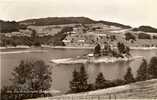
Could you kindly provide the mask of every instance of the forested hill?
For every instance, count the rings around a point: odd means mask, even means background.
[[[17,22],[13,21],[6,21],[0,20],[0,33],[14,32],[19,31],[19,29],[26,29],[26,26],[25,25],[21,25]]]
[[[44,18],[34,19],[30,19],[18,22],[21,23],[31,25],[43,26],[44,25],[54,25],[69,24],[76,24],[74,23],[78,24],[76,23],[84,24],[88,24],[96,22],[95,21],[89,18],[85,17],[47,17],[49,18]]]
[[[97,21],[97,23],[103,23],[103,24],[111,26],[111,25],[114,26],[124,28],[124,29],[131,28],[131,26],[118,23],[114,22],[104,21]]]
[[[132,31],[139,31],[148,32],[157,33],[157,28],[156,28],[149,26],[141,26],[137,28],[132,29],[134,30]]]
[[[21,23],[29,25],[35,25],[39,26],[46,25],[54,25],[69,24],[78,24],[76,23],[81,24],[87,24],[98,23],[102,23],[106,25],[110,25],[124,28],[131,28],[130,26],[121,24],[119,23],[104,21],[96,21],[91,19],[87,17],[50,17],[46,18],[32,19],[25,20],[23,21],[19,21],[19,23]]]

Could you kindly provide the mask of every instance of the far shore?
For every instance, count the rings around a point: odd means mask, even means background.
[[[39,48],[54,48],[63,49],[61,48],[66,49],[94,49],[94,47],[90,46],[92,47],[87,47],[83,46],[85,47],[81,46],[76,47],[74,46],[50,46],[46,45],[45,47],[45,45],[40,47]],[[7,49],[13,49],[17,48],[18,50],[18,48],[25,49],[33,48],[37,48],[39,47],[36,47],[32,46],[34,47],[30,46],[20,46],[12,47],[14,46],[9,46],[7,47],[0,47],[0,50]],[[130,49],[135,50],[133,49],[138,50],[138,49],[141,50],[150,50],[157,49],[157,47],[130,47]]]
[[[65,48],[70,49],[94,49],[94,47],[79,47],[65,46],[44,46],[38,47],[24,46],[17,46],[15,47],[9,46],[7,47],[0,47],[0,50],[4,49],[8,49],[21,48],[25,49],[34,48],[60,48],[63,49],[61,48],[65,49],[63,48],[67,49]]]

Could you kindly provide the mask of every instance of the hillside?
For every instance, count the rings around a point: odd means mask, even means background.
[[[123,29],[131,28],[131,26],[118,23],[114,22],[104,21],[97,21],[97,23],[102,23],[106,25],[109,25],[110,27],[110,25],[118,27],[125,28]]]
[[[30,19],[18,22],[22,24],[33,25],[41,26],[46,25],[54,25],[69,24],[78,24],[76,23],[81,24],[88,24],[96,22],[95,21],[86,17],[47,17],[49,18],[44,18],[34,19]]]
[[[54,25],[69,24],[85,24],[98,23],[102,23],[106,25],[110,25],[119,27],[124,28],[131,28],[130,26],[121,24],[119,23],[104,21],[96,21],[86,17],[50,17],[46,18],[32,19],[30,19],[22,21],[18,22],[22,24],[33,25],[39,26],[46,25]]]
[[[157,28],[156,28],[149,26],[141,26],[137,28],[132,29],[134,30],[132,31],[139,31],[148,32],[157,33]]]

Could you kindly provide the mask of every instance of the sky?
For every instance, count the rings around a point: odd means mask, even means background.
[[[137,27],[141,25],[150,25],[157,28],[157,0],[0,0],[0,19],[3,20],[10,20],[10,21],[14,20],[18,21],[26,19],[34,18],[55,17],[72,17],[70,16],[78,17],[82,16],[91,18],[95,20],[102,20],[114,22],[118,22],[123,24],[130,25],[134,27]]]

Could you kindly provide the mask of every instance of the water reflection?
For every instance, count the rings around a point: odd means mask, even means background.
[[[119,61],[121,62],[109,63],[88,63],[84,64],[84,66],[88,74],[88,82],[90,83],[94,83],[97,75],[98,73],[102,72],[105,78],[105,79],[110,80],[123,79],[124,76],[126,72],[126,69],[131,65],[129,64],[133,62],[134,61]],[[72,73],[74,70],[74,69],[78,71],[79,71],[79,70],[81,66],[81,64],[58,64],[60,65],[56,65],[53,70],[54,76],[53,74],[54,79],[53,88],[58,89],[63,91],[67,91],[69,88],[69,82],[71,81],[72,77]],[[133,71],[135,72],[137,71]],[[135,74],[137,73],[133,73]]]

